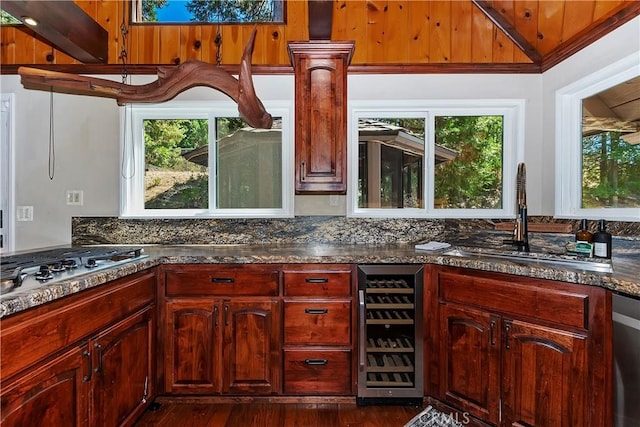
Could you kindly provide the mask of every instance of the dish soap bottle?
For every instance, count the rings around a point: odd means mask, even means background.
[[[612,237],[610,233],[606,231],[606,223],[604,219],[600,219],[599,224],[598,231],[593,234],[594,250],[594,256],[602,258],[611,258],[612,241]]]
[[[580,228],[575,237],[576,238],[576,242],[587,242],[591,243],[593,240],[593,234],[588,230],[587,221],[586,219],[582,219]]]

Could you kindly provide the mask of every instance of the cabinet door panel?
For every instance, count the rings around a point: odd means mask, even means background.
[[[181,299],[168,302],[166,306],[165,343],[165,355],[166,363],[165,388],[168,392],[179,393],[220,393],[221,387],[218,372],[221,364],[220,343],[220,306],[218,302],[212,300],[192,299]]]
[[[503,330],[503,406],[503,418],[506,426],[545,426],[564,427],[588,425],[585,417],[587,381],[589,373],[587,366],[587,341],[585,336],[519,321],[504,321]]]
[[[225,361],[224,378],[224,392],[233,393],[244,393],[248,392],[260,394],[279,393],[281,385],[281,350],[280,305],[278,300],[239,300],[225,301],[223,307],[224,329],[224,348],[223,352]]]
[[[82,348],[76,347],[38,368],[34,368],[33,372],[23,376],[14,382],[7,384],[3,381],[1,399],[1,426],[6,427],[47,426],[88,426],[88,412],[87,399],[90,375],[86,346]]]
[[[441,331],[442,339],[440,352],[441,364],[441,396],[453,405],[485,420],[498,423],[499,417],[499,407],[500,379],[499,360],[500,354],[499,319],[487,312],[447,304],[441,307]]]
[[[143,412],[148,397],[153,394],[154,377],[153,360],[155,356],[153,335],[155,330],[153,312],[154,306],[128,318],[109,329],[92,341],[95,371],[92,394],[94,411],[92,426],[114,426],[129,424]]]

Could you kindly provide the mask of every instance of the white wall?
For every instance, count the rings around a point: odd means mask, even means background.
[[[24,89],[16,75],[1,75],[0,92],[16,94],[16,155],[15,198],[17,206],[29,205],[34,207],[34,222],[17,222],[15,232],[16,250],[31,249],[71,242],[71,216],[117,216],[119,211],[120,150],[119,109],[114,100],[92,97],[54,94],[55,158],[55,175],[52,181],[48,176],[49,114],[49,93]],[[370,75],[350,75],[348,79],[348,100],[503,98],[522,98],[526,100],[525,158],[527,166],[529,212],[533,215],[553,213],[553,145],[554,91],[587,72],[639,50],[640,17],[542,75],[522,74]],[[253,76],[258,97],[267,100],[292,100],[294,96],[293,75],[263,76]],[[296,215],[325,214],[345,214],[344,197],[340,198],[338,207],[329,207],[328,196],[301,196],[296,198]],[[208,88],[194,88],[180,95],[178,99],[228,99],[225,95]],[[66,190],[83,190],[84,206],[66,206]],[[156,78],[138,76],[132,83],[139,84]],[[116,81],[120,76],[111,76]]]
[[[555,119],[556,115],[555,100],[556,91],[621,59],[633,54],[640,55],[640,16],[636,18],[580,51],[561,63],[543,73],[542,78],[542,101],[544,106],[542,118],[544,124],[542,138],[540,142],[543,168],[541,172],[542,179],[541,188],[545,194],[553,194],[555,183],[554,171],[556,162],[562,162],[563,159],[555,159]],[[542,210],[546,215],[552,215],[554,211],[554,201],[553,197],[544,198]]]

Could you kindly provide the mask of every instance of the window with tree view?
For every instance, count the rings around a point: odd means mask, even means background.
[[[271,23],[284,21],[284,0],[150,0],[133,0],[132,5],[132,14],[134,22],[175,23],[187,22],[210,23]]]
[[[627,208],[640,207],[640,132],[637,124],[640,119],[640,76],[618,85],[583,100],[582,151],[582,208]]]
[[[353,132],[353,139],[357,138],[357,192],[349,214],[367,216],[421,216],[425,215],[499,217],[513,214],[513,191],[518,154],[522,149],[522,104],[518,101],[475,101],[478,107],[445,108],[436,106],[387,115],[373,115],[371,110],[354,108],[352,123],[358,122],[357,133]]]
[[[631,54],[567,85],[556,92],[556,108],[557,120],[555,132],[555,172],[557,192],[555,198],[555,215],[560,217],[583,218],[600,218],[617,221],[640,221],[640,119],[640,57],[636,54]]]
[[[486,115],[488,116],[435,116],[435,172],[434,177],[435,207],[441,209],[445,208],[468,209],[500,209],[502,205],[502,184],[503,134],[503,116]],[[441,155],[441,151],[450,156]]]
[[[133,137],[133,149],[124,148],[123,152],[133,154],[123,160],[123,189],[125,196],[123,216],[203,216],[289,216],[290,205],[287,194],[291,185],[283,174],[283,160],[290,149],[287,144],[289,132],[288,110],[283,110],[281,115],[272,114],[274,119],[272,129],[257,129],[248,125],[236,114],[230,115],[221,110],[214,112],[203,109],[190,111],[183,106],[172,109],[168,104],[166,108],[134,107],[130,114],[134,130],[126,133]],[[143,174],[136,174],[135,170],[142,170]],[[143,136],[138,141],[136,135]]]

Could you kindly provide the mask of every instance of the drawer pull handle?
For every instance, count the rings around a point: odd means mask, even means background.
[[[308,308],[304,310],[306,314],[313,314],[317,315],[322,314],[326,314],[328,313],[328,309],[318,309]]]
[[[211,278],[211,282],[214,283],[234,283],[234,278],[221,278],[213,277],[215,278]]]
[[[325,365],[328,363],[327,359],[305,359],[305,363],[308,365]]]
[[[306,278],[305,281],[307,283],[317,284],[318,283],[328,283],[329,280],[326,278]]]

